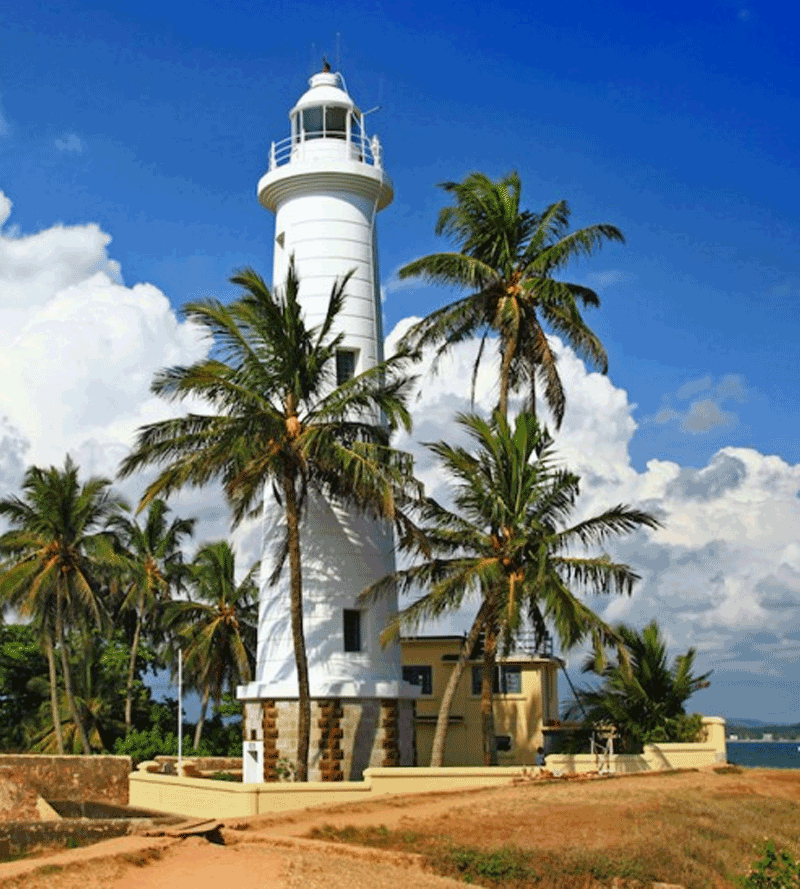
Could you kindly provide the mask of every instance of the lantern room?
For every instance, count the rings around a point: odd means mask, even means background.
[[[367,138],[364,128],[362,115],[347,92],[341,74],[325,70],[312,76],[309,81],[310,86],[289,113],[292,136],[272,145],[270,156],[270,171],[287,163],[346,160],[381,167],[381,150],[377,137]]]

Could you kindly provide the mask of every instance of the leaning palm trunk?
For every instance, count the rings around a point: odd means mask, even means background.
[[[307,657],[304,638],[302,599],[302,583],[298,507],[295,485],[295,479],[291,470],[287,467],[284,472],[283,484],[287,525],[288,551],[290,567],[291,601],[291,622],[298,681],[298,728],[296,781],[308,781],[308,756],[310,741],[311,708]]]
[[[49,633],[45,637],[45,649],[48,665],[50,689],[50,698],[53,726],[57,747],[57,751],[59,755],[64,755],[64,746],[61,722],[60,707],[58,699],[57,676],[53,640]]]
[[[78,710],[73,690],[67,650],[67,645],[63,625],[60,603],[57,607],[57,634],[60,647],[60,651],[65,690],[69,707],[81,745],[84,755],[89,755],[91,750],[87,734]]]
[[[497,635],[494,626],[490,624],[486,627],[483,656],[483,670],[481,692],[481,717],[482,725],[484,766],[497,766],[497,752],[493,706],[493,683],[496,666]]]
[[[140,601],[137,610],[135,630],[131,648],[126,688],[125,715],[125,733],[126,737],[130,734],[132,723],[132,707],[133,687],[135,675],[135,669],[141,632],[143,602]]]
[[[464,641],[457,661],[449,679],[440,705],[434,737],[430,765],[434,767],[443,767],[444,751],[450,711],[457,687],[465,667],[485,622],[488,611],[488,605],[485,601],[481,606],[470,631]]]

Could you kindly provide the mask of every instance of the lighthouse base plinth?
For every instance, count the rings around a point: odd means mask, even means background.
[[[366,767],[415,766],[414,700],[406,698],[330,698],[312,698],[308,774],[308,781],[361,781]],[[292,779],[297,751],[298,699],[273,698],[259,701],[244,701],[244,737],[246,742],[263,741],[263,769],[265,782]]]

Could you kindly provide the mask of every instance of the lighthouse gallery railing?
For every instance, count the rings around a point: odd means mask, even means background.
[[[369,138],[355,136],[348,142],[343,139],[334,138],[321,132],[305,132],[302,141],[292,136],[271,144],[269,166],[270,171],[294,161],[312,160],[333,158],[337,156],[369,165],[382,169],[382,148],[377,136]]]

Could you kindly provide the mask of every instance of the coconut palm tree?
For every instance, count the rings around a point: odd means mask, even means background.
[[[0,537],[0,602],[16,609],[22,617],[32,618],[41,633],[49,667],[51,710],[59,751],[63,750],[54,650],[59,650],[66,698],[83,753],[90,753],[90,743],[75,698],[70,667],[67,628],[72,623],[101,625],[104,616],[98,579],[104,567],[103,552],[111,533],[109,523],[127,504],[110,490],[111,481],[94,476],[82,484],[78,480],[78,468],[68,455],[63,469],[30,467],[24,476],[21,497],[13,496],[0,501],[0,516],[9,522],[12,528]]]
[[[528,410],[535,413],[537,380],[558,428],[564,415],[565,397],[554,354],[546,337],[543,325],[566,340],[584,360],[605,374],[608,360],[602,344],[581,318],[579,306],[599,306],[598,294],[584,286],[557,280],[554,276],[579,255],[589,256],[606,241],[624,241],[622,233],[610,224],[599,224],[569,232],[570,210],[565,200],[552,204],[539,214],[520,209],[521,183],[516,171],[495,183],[482,173],[472,173],[461,182],[444,182],[441,187],[455,198],[455,203],[440,212],[435,233],[450,236],[459,252],[436,253],[413,261],[399,270],[399,278],[421,277],[431,282],[470,290],[469,294],[437,310],[410,328],[401,341],[401,347],[416,351],[428,346],[437,346],[436,360],[457,343],[480,334],[481,344],[473,367],[473,388],[488,334],[497,334],[500,363],[499,411],[506,416],[509,393],[525,388],[528,394]]]
[[[234,693],[236,685],[250,683],[255,659],[258,590],[254,579],[258,566],[254,565],[238,585],[235,579],[235,556],[227,540],[203,545],[189,567],[188,578],[190,601],[173,600],[166,608],[166,626],[174,632],[175,641],[183,650],[187,672],[195,677],[202,696],[201,714],[197,724],[194,739],[194,748],[199,744],[209,698],[219,703],[226,688]]]
[[[304,322],[298,300],[299,281],[291,261],[285,288],[274,294],[254,270],[244,270],[230,280],[242,289],[242,296],[228,307],[211,300],[187,305],[185,315],[214,336],[216,355],[187,367],[168,368],[155,376],[153,391],[174,401],[194,396],[209,406],[208,412],[155,423],[140,430],[135,451],[121,464],[124,476],[152,463],[165,467],[143,496],[142,505],[188,485],[199,486],[220,478],[233,511],[233,524],[261,509],[265,484],[270,483],[284,509],[287,536],[272,577],[276,580],[286,556],[289,562],[291,622],[298,679],[299,713],[297,763],[297,780],[306,780],[311,715],[308,670],[302,621],[302,580],[300,526],[307,494],[317,493],[380,518],[391,519],[410,530],[401,507],[403,498],[417,491],[411,475],[411,458],[389,448],[390,430],[399,424],[411,428],[406,403],[413,381],[405,375],[406,359],[400,355],[335,387],[336,352],[342,338],[334,333],[349,275],[333,286],[323,322],[310,330]]]
[[[151,503],[143,525],[123,515],[116,520],[115,526],[119,534],[121,546],[116,554],[116,561],[123,575],[121,608],[132,610],[134,624],[126,686],[125,711],[125,728],[126,736],[130,733],[132,720],[132,704],[136,666],[142,632],[146,625],[155,623],[161,607],[169,599],[171,591],[179,590],[185,570],[181,545],[193,532],[196,519],[175,518],[167,524],[168,507],[163,499],[155,499]]]
[[[441,766],[449,711],[460,676],[480,634],[484,634],[484,676],[481,706],[486,764],[496,764],[492,714],[492,684],[498,647],[507,647],[524,616],[540,629],[549,623],[566,650],[591,633],[610,643],[617,639],[612,629],[572,592],[574,585],[596,593],[630,593],[637,576],[629,566],[602,555],[579,555],[580,548],[597,546],[614,537],[644,527],[655,528],[659,523],[647,513],[621,504],[569,526],[567,522],[579,494],[579,477],[557,467],[550,437],[530,413],[520,413],[512,427],[498,411],[490,423],[475,415],[458,415],[458,424],[470,435],[474,448],[454,447],[442,441],[427,446],[439,458],[442,469],[453,481],[453,512],[428,498],[421,509],[420,526],[430,553],[421,550],[419,540],[409,539],[404,546],[414,564],[380,581],[363,593],[368,598],[378,596],[394,584],[402,591],[426,590],[425,594],[399,613],[384,633],[384,639],[396,638],[402,629],[458,609],[470,595],[477,594],[481,602],[441,702],[430,765]]]
[[[602,680],[602,685],[578,690],[576,700],[567,711],[571,718],[581,711],[588,726],[613,725],[619,734],[621,749],[633,752],[642,751],[643,745],[654,741],[695,740],[680,737],[686,715],[685,706],[687,699],[698,690],[708,687],[711,671],[697,677],[692,673],[696,651],[690,647],[686,653],[675,657],[672,666],[668,665],[666,645],[657,623],[654,619],[641,632],[622,623],[614,629],[624,642],[624,659],[618,650],[612,654],[617,660],[610,660],[608,651],[599,644],[581,667],[584,673],[593,673]]]

